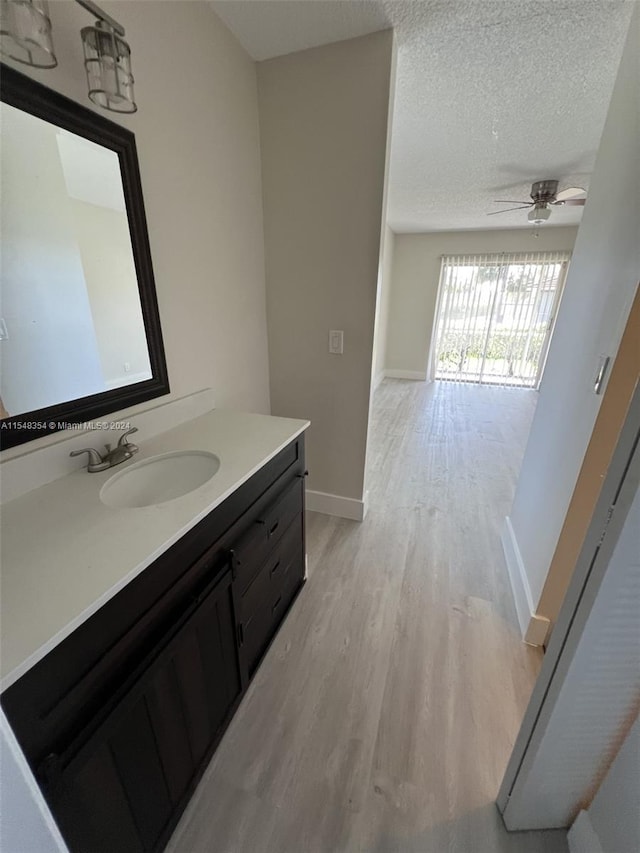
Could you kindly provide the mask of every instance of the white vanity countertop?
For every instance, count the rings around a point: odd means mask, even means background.
[[[130,461],[100,473],[88,474],[85,467],[15,499],[2,506],[0,660],[1,686],[4,690],[76,628],[310,425],[308,421],[220,410],[215,410],[146,441],[140,433],[134,437],[141,450]],[[174,450],[202,450],[214,453],[221,459],[220,469],[210,481],[184,496],[159,505],[130,509],[115,509],[105,506],[98,497],[103,484],[114,474],[143,459]],[[99,444],[103,436],[98,434],[92,443]]]

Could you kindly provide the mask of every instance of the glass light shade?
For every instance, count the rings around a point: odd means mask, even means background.
[[[528,221],[535,224],[542,224],[550,218],[551,214],[551,210],[549,206],[546,202],[537,202],[528,214]]]
[[[134,80],[131,72],[130,51],[129,45],[104,22],[98,21],[94,27],[86,27],[81,30],[85,59],[85,66],[89,91],[89,98],[100,107],[111,111],[123,113],[132,113],[137,110],[133,88]]]
[[[31,66],[41,68],[54,68],[57,64],[52,38],[52,32],[47,0],[0,0],[0,52],[13,59]]]

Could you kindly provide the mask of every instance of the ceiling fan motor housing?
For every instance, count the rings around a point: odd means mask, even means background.
[[[541,224],[549,219],[552,206],[562,206],[567,205],[584,206],[586,199],[586,191],[579,187],[569,187],[558,194],[559,181],[555,179],[548,179],[534,182],[531,187],[530,202],[518,201],[512,199],[494,200],[501,204],[505,203],[519,205],[518,207],[492,212],[487,215],[503,214],[516,210],[529,208],[528,221],[537,224]]]
[[[532,183],[531,197],[535,203],[544,202],[550,202],[555,200],[558,189],[559,180],[543,180]]]

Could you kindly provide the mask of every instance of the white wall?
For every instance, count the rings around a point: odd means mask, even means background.
[[[603,853],[625,853],[629,851],[640,850],[640,719],[636,719],[596,795],[588,811],[591,825],[597,836]]]
[[[5,408],[13,415],[106,390],[71,210],[58,151],[55,128],[3,103],[2,108],[1,208],[2,234],[1,314],[8,330],[8,339],[0,341],[1,395]]]
[[[380,267],[380,285],[378,291],[377,324],[374,342],[373,380],[375,387],[383,377],[385,368],[391,292],[391,280],[394,252],[395,234],[386,224],[383,239],[382,261]]]
[[[382,223],[388,114],[392,70],[393,38],[391,30],[262,62],[258,67],[265,232],[271,394],[273,414],[311,419],[307,442],[310,490],[362,501],[371,377],[373,338]],[[344,355],[328,353],[328,330],[344,330]]]
[[[640,31],[636,9],[617,78],[567,279],[540,393],[510,517],[534,606],[539,600],[602,398],[594,394],[593,383],[601,354],[614,358],[640,274],[640,170],[637,163],[640,146],[640,124],[637,92],[640,81]]]
[[[13,62],[15,68],[135,132],[172,398],[177,398],[204,387],[213,387],[218,406],[269,412],[268,366],[264,276],[264,257],[256,71],[253,62],[207,4],[202,2],[106,2],[100,5],[124,24],[131,47],[138,113],[124,117],[93,108],[87,97],[80,28],[91,23],[91,16],[71,0],[49,4],[59,67],[48,71],[30,69]],[[37,447],[60,439],[56,436],[37,441]]]
[[[526,229],[427,233],[423,234],[395,234],[385,366],[388,370],[426,375],[428,359],[436,307],[442,255],[572,250],[578,229],[571,227],[541,228],[538,238],[534,237],[532,230]]]

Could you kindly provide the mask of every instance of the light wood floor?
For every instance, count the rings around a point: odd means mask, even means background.
[[[499,539],[500,524],[509,507],[535,403],[536,392],[464,385],[385,380],[375,395],[369,463],[370,510],[363,524],[310,513],[308,520],[309,579],[257,675],[173,837],[169,849],[181,853],[445,853],[553,853],[566,850],[565,833],[506,833],[493,803],[541,660],[538,652],[521,643]]]

